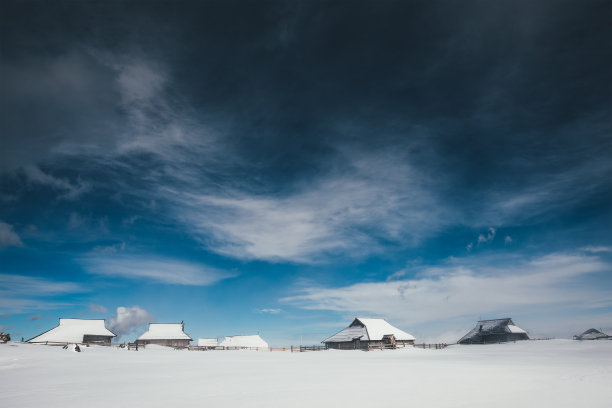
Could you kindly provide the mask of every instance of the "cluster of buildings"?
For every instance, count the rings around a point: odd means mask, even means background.
[[[72,343],[79,344],[93,344],[110,346],[112,340],[116,335],[106,328],[104,319],[86,319],[60,318],[58,326],[28,340],[28,343],[59,345]],[[183,323],[150,323],[147,330],[135,340],[135,344],[140,346],[157,345],[178,348],[188,347],[193,339],[185,332]],[[226,336],[220,343],[217,338],[203,338],[198,340],[198,347],[212,349],[220,347],[229,349],[252,348],[268,348],[268,344],[257,335]]]
[[[380,318],[355,318],[347,327],[322,341],[328,349],[353,349],[392,348],[399,346],[414,345],[415,337]],[[72,319],[60,318],[60,325],[26,341],[30,343],[55,344],[97,344],[110,346],[112,338],[117,336],[107,329],[103,319]],[[458,344],[480,344],[510,342],[529,339],[527,332],[516,325],[511,318],[480,320],[472,330],[458,340]],[[180,348],[189,347],[193,339],[184,332],[184,323],[150,323],[147,331],[138,337],[135,342],[138,346],[152,344]],[[199,349],[235,349],[268,348],[268,344],[258,335],[239,335],[237,336],[226,336],[221,342],[216,338],[199,338],[197,344]],[[591,340],[612,339],[609,335],[595,329],[590,329],[573,339],[580,340]]]

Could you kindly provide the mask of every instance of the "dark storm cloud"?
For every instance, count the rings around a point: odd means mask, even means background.
[[[303,260],[321,252],[376,248],[374,241],[418,243],[453,223],[480,227],[523,222],[530,217],[569,211],[595,196],[604,204],[610,192],[610,113],[612,58],[609,2],[300,2],[178,2],[81,2],[9,2],[4,8],[2,28],[2,170],[16,170],[31,184],[45,183],[60,195],[77,197],[102,190],[164,204],[169,214],[216,252],[242,258]]]

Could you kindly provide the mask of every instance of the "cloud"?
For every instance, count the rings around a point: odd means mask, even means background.
[[[92,252],[98,254],[113,254],[115,253],[124,251],[126,248],[126,246],[125,242],[124,242],[116,244],[107,246],[95,246]]]
[[[167,186],[162,199],[170,205],[172,216],[188,228],[208,249],[234,258],[313,263],[327,260],[332,254],[361,257],[382,251],[391,242],[401,247],[412,247],[436,233],[452,219],[449,208],[440,204],[424,186],[427,182],[427,176],[419,173],[399,153],[384,151],[372,155],[351,150],[343,153],[344,170],[327,173],[306,183],[294,185],[287,191],[274,194],[263,194],[230,187],[215,194],[179,191]]]
[[[121,93],[124,99],[124,103],[128,104],[148,102],[158,96],[167,80],[162,71],[153,67],[151,63],[137,60],[132,60],[124,65],[116,65],[118,73],[117,81],[120,86]]]
[[[553,307],[557,311],[569,307],[586,313],[590,310],[612,306],[612,299],[609,294],[609,289],[595,283],[589,285],[584,282],[586,276],[595,276],[610,269],[610,265],[593,256],[556,253],[524,261],[512,257],[502,260],[501,256],[479,259],[453,260],[444,266],[421,268],[415,278],[388,282],[361,283],[337,288],[309,286],[296,295],[285,297],[280,301],[309,310],[326,310],[355,315],[362,314],[383,316],[408,326],[425,323],[448,322],[463,316],[482,316],[512,315],[519,312],[530,313],[535,309],[542,310]],[[505,265],[495,267],[490,265]]]
[[[608,246],[587,246],[589,247],[584,247],[580,249],[585,252],[596,253],[601,253],[612,252],[612,247]]]
[[[107,308],[101,305],[90,303],[88,310],[91,312],[100,313],[105,313],[108,311]]]
[[[472,251],[474,245],[473,242],[470,242],[467,246],[466,244],[466,248],[467,252],[471,252],[471,249]]]
[[[409,271],[405,268],[404,268],[393,273],[387,277],[387,281],[388,281],[400,278],[405,276],[408,272]]]
[[[40,319],[44,317],[42,316],[44,315],[38,314],[31,316],[27,319],[30,321],[35,321]]]
[[[31,310],[54,309],[68,305],[66,302],[49,301],[44,298],[60,295],[85,292],[88,290],[73,282],[66,282],[54,281],[42,278],[9,274],[0,274],[0,312],[23,313]]]
[[[93,255],[78,259],[88,273],[130,279],[136,279],[142,282],[152,282],[177,285],[206,286],[214,284],[221,280],[237,276],[238,272],[230,271],[225,271],[200,264],[171,259],[152,256],[118,255],[110,254],[109,256],[101,255]]]
[[[504,244],[507,245],[511,244],[513,240],[512,239],[510,236],[506,236],[504,239]]]
[[[481,205],[476,205],[478,217],[473,220],[477,225],[490,224],[501,225],[511,223],[519,225],[534,219],[542,220],[549,217],[557,215],[562,209],[569,209],[581,202],[588,201],[610,189],[609,179],[612,174],[612,163],[605,157],[594,157],[593,160],[584,159],[578,164],[568,165],[565,169],[550,174],[545,171],[530,168],[528,164],[516,170],[520,173],[530,173],[528,181],[517,187],[493,189],[487,193]],[[550,160],[561,160],[573,157],[569,153],[567,157],[555,156]]]
[[[40,170],[37,166],[31,165],[23,166],[23,171],[26,178],[30,183],[35,183],[47,186],[53,189],[61,191],[62,193],[58,198],[62,199],[73,200],[79,197],[91,189],[91,185],[87,182],[77,179],[74,184],[67,180],[55,177]]]
[[[282,310],[279,308],[265,308],[263,309],[256,309],[257,313],[268,314],[279,314]]]
[[[149,323],[154,321],[154,317],[145,310],[137,306],[131,307],[117,307],[116,311],[116,315],[109,319],[108,329],[120,337],[124,335],[129,335],[132,331]]]
[[[477,243],[479,244],[489,242],[493,240],[494,240],[496,232],[495,228],[491,227],[488,231],[487,235],[480,234],[478,237]]]
[[[0,246],[15,246],[19,247],[24,246],[20,238],[14,231],[12,226],[0,220]]]
[[[67,227],[70,229],[77,229],[85,225],[86,221],[82,216],[75,212],[72,212],[69,217],[68,223]]]
[[[10,293],[16,295],[53,295],[58,294],[82,292],[84,288],[77,284],[72,282],[63,282],[53,281],[41,278],[27,276],[7,274],[0,274],[0,288],[0,292]]]
[[[294,144],[275,143],[286,130],[274,128],[269,139],[262,136],[256,153],[243,153],[250,147],[248,138],[235,133],[261,134],[257,129],[233,131],[231,121],[221,112],[208,112],[206,117],[172,89],[180,89],[181,78],[172,78],[171,67],[145,55],[90,49],[79,49],[40,64],[28,63],[26,68],[16,65],[10,71],[23,84],[29,84],[26,79],[43,77],[39,71],[49,70],[50,77],[30,90],[37,100],[47,100],[45,94],[57,95],[62,84],[77,107],[82,105],[89,94],[96,96],[94,106],[109,107],[113,112],[104,116],[104,123],[119,123],[120,131],[109,130],[109,125],[100,126],[104,135],[116,135],[106,142],[91,132],[64,132],[44,158],[53,157],[41,168],[36,165],[25,165],[24,173],[30,182],[55,188],[65,199],[74,199],[90,189],[89,179],[119,193],[156,204],[150,211],[169,208],[162,216],[186,230],[208,250],[237,259],[315,263],[343,256],[366,257],[390,249],[414,247],[448,227],[455,225],[482,226],[497,225],[555,212],[550,210],[585,199],[604,185],[606,178],[593,175],[610,173],[610,165],[595,159],[557,172],[530,167],[537,161],[506,163],[499,168],[524,180],[519,186],[502,184],[494,188],[478,189],[473,182],[465,191],[454,185],[456,175],[474,174],[471,169],[449,172],[439,163],[452,162],[458,152],[436,135],[447,131],[437,118],[408,128],[401,118],[391,118],[392,127],[385,128],[365,116],[355,119],[337,118],[319,117],[317,122],[337,139],[332,143],[315,134],[304,134],[318,149],[327,151],[324,160],[306,153],[297,156],[305,163],[297,174],[286,175],[289,183],[273,183],[266,179],[266,171],[285,177],[285,166],[273,163],[277,157],[284,157]],[[54,170],[68,167],[74,158],[81,160],[84,180],[60,178]],[[496,232],[491,230],[474,241],[481,244],[493,240]],[[480,146],[488,138],[475,136],[473,141]],[[107,222],[100,220],[100,229],[108,234]],[[506,145],[521,146],[499,135]],[[81,111],[71,106],[71,118]],[[404,134],[401,141],[387,134]],[[372,141],[379,137],[386,149]],[[245,123],[255,118],[245,116]],[[455,153],[445,156],[445,149]]]

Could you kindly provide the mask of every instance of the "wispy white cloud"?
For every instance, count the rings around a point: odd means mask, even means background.
[[[408,271],[408,269],[406,268],[404,268],[393,273],[387,277],[387,281],[388,281],[401,278],[407,275]]]
[[[603,253],[612,252],[612,247],[608,246],[587,246],[589,247],[585,247],[581,248],[582,251],[592,253]]]
[[[186,262],[181,260],[141,255],[127,255],[107,254],[103,255],[93,254],[77,260],[89,273],[128,279],[137,279],[143,282],[153,282],[178,285],[203,286],[211,285],[221,280],[237,276],[237,271],[226,271],[195,263]]]
[[[44,185],[61,192],[58,198],[63,199],[72,200],[77,198],[91,189],[91,184],[80,179],[78,179],[73,183],[65,179],[55,177],[49,174],[45,173],[36,166],[32,165],[27,165],[22,168],[28,182]]]
[[[542,218],[557,214],[561,208],[570,208],[577,203],[587,200],[594,194],[610,187],[608,181],[612,175],[612,164],[607,157],[603,156],[568,167],[564,170],[551,174],[543,172],[534,172],[530,164],[526,164],[524,168],[520,168],[520,172],[533,172],[529,179],[519,187],[492,189],[482,198],[482,205],[478,208],[476,216],[470,217],[474,225],[503,225],[508,223],[521,224],[536,217]]]
[[[256,309],[257,313],[268,314],[277,314],[281,313],[282,310],[279,308],[265,308],[261,309]]]
[[[477,240],[478,244],[489,242],[494,240],[496,232],[496,228],[490,227],[486,235],[480,234],[479,235]]]
[[[85,224],[86,220],[82,216],[75,212],[72,212],[69,217],[67,227],[70,229],[76,229],[81,227]]]
[[[15,246],[19,247],[24,246],[18,234],[14,231],[13,226],[2,221],[0,221],[0,247],[5,246]]]
[[[105,313],[107,312],[107,308],[101,305],[90,303],[89,306],[88,311],[98,313]]]
[[[236,189],[226,189],[218,194],[184,193],[168,187],[164,192],[164,200],[171,203],[172,214],[210,249],[216,252],[236,258],[315,263],[333,254],[361,257],[381,251],[384,243],[393,242],[400,246],[413,246],[437,232],[452,219],[449,208],[440,204],[424,186],[427,182],[425,175],[420,174],[400,157],[390,152],[368,155],[352,152],[345,158],[350,164],[347,170],[327,174],[306,184],[294,186],[286,193],[262,194]]]
[[[154,316],[138,306],[131,307],[117,307],[116,311],[116,315],[109,319],[108,328],[119,337],[130,334],[136,329],[154,321]]]
[[[10,274],[0,274],[0,288],[5,288],[1,290],[17,295],[49,295],[80,292],[84,291],[84,288],[77,284],[72,282],[63,282],[53,281],[42,278]]]
[[[148,102],[157,97],[163,89],[167,79],[162,70],[155,67],[149,62],[134,60],[130,60],[127,64],[115,65],[118,72],[118,76],[117,81],[120,86],[121,93],[124,99],[124,103],[128,104]]]
[[[347,141],[328,146],[333,151],[328,162],[307,178],[295,181],[289,186],[272,187],[242,181],[243,176],[256,174],[262,169],[236,151],[231,135],[212,130],[185,100],[172,92],[174,79],[163,63],[133,54],[120,55],[89,49],[82,55],[72,55],[63,62],[88,84],[89,65],[99,66],[100,83],[118,92],[118,108],[127,115],[127,123],[120,134],[103,145],[97,141],[85,143],[78,138],[63,141],[52,152],[72,157],[87,156],[87,165],[98,166],[122,177],[109,177],[113,190],[153,204],[146,211],[157,211],[162,207],[171,209],[163,215],[200,240],[207,249],[233,258],[310,263],[319,262],[340,256],[363,257],[381,252],[384,247],[404,248],[416,246],[449,226],[460,225],[477,228],[508,223],[551,212],[558,206],[577,202],[599,188],[606,178],[593,174],[610,174],[610,164],[591,163],[556,174],[538,174],[519,187],[492,189],[475,197],[467,191],[464,205],[448,199],[450,178],[443,175],[435,165],[423,165],[422,153],[433,150],[425,144],[411,153],[411,146],[391,142],[386,149],[364,147]],[[65,198],[77,198],[91,187],[87,181],[62,179],[41,171],[39,167],[30,164],[24,171],[29,181],[52,186]],[[473,241],[481,244],[495,239],[495,229]],[[100,230],[108,232],[107,224],[101,219]],[[54,69],[57,75],[72,77]],[[128,218],[124,221],[128,225],[136,219]],[[474,244],[468,244],[467,251],[472,251]]]
[[[122,242],[117,244],[104,246],[95,246],[93,250],[92,249],[92,253],[97,254],[113,254],[115,253],[124,251],[126,248],[126,242]]]
[[[313,310],[327,310],[350,314],[362,314],[384,316],[410,327],[417,324],[451,321],[462,316],[493,316],[530,312],[538,308],[573,308],[587,314],[592,309],[612,306],[609,289],[595,283],[588,285],[584,283],[585,276],[598,274],[609,270],[611,265],[594,256],[556,253],[526,261],[514,258],[502,260],[502,257],[450,261],[447,265],[419,269],[416,278],[395,281],[362,283],[336,288],[323,287],[314,285],[305,288],[297,295],[285,297],[281,301],[301,308]],[[501,266],[493,267],[501,262],[505,263]]]
[[[0,274],[0,312],[5,313],[22,313],[33,310],[54,309],[63,306],[67,303],[47,300],[49,298],[58,295],[87,292],[87,289],[73,282],[68,282],[54,281],[37,277],[9,274]]]

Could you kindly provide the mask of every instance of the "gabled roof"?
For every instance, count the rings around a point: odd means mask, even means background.
[[[193,340],[183,331],[185,326],[181,323],[149,323],[149,330],[136,339],[139,340]]]
[[[106,328],[104,319],[84,319],[60,318],[58,326],[31,339],[26,342],[35,343],[53,342],[58,343],[82,343],[84,335],[115,337],[116,335]]]
[[[355,318],[353,322],[346,328],[323,341],[323,343],[332,342],[349,342],[358,339],[364,341],[377,341],[382,340],[385,335],[394,335],[396,340],[411,341],[415,340],[414,336],[395,327],[388,323],[385,319],[379,318]]]
[[[217,338],[199,338],[198,341],[197,345],[200,347],[216,347],[218,344],[218,342]]]
[[[582,340],[589,340],[602,339],[611,338],[612,336],[608,336],[608,335],[596,329],[592,328],[588,330],[587,330],[580,335],[575,337],[577,338],[575,339]]]
[[[515,325],[511,318],[502,318],[500,319],[480,320],[475,327],[458,341],[459,342],[470,338],[474,336],[484,336],[494,334],[504,334],[508,333],[523,334],[527,334],[527,332],[521,328]]]
[[[226,347],[239,347],[268,348],[268,343],[263,340],[259,335],[237,335],[235,336],[229,336],[225,337],[223,341],[218,345]]]

